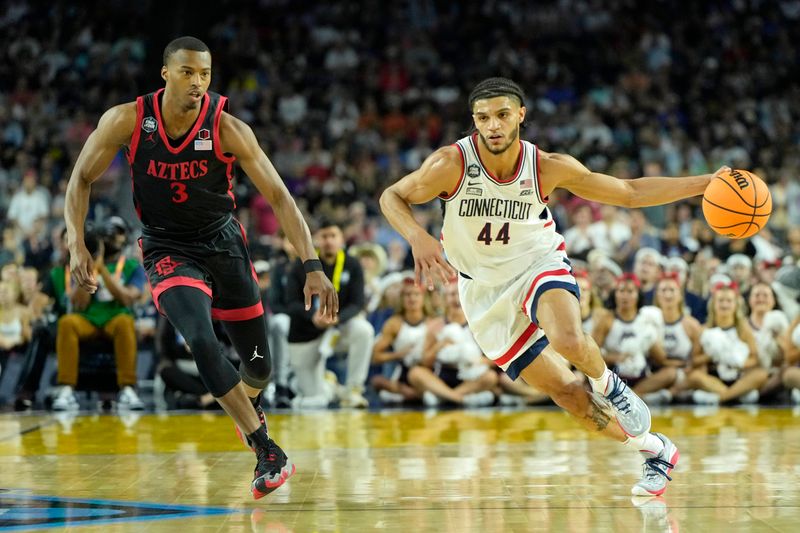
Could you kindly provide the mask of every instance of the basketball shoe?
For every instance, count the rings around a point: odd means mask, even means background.
[[[673,480],[669,475],[676,465],[680,455],[677,447],[664,435],[657,433],[652,433],[664,443],[664,447],[658,455],[645,451],[640,452],[645,458],[642,477],[632,488],[632,494],[635,496],[659,496],[665,492],[668,481]]]
[[[266,446],[257,447],[255,451],[257,458],[257,462],[254,472],[254,479],[251,485],[251,491],[254,499],[259,499],[274,491],[281,486],[295,473],[296,469],[295,465],[289,461],[283,450],[275,443],[273,439],[268,438]]]
[[[252,402],[261,425],[266,430],[267,428],[265,415],[261,405],[262,393],[259,393],[258,397],[250,399]],[[235,430],[238,437],[243,444],[255,452],[255,447],[248,437],[241,430],[238,425],[235,425]]]
[[[617,374],[612,372],[608,380],[605,391],[601,394],[597,391],[593,394],[611,405],[617,421],[623,431],[629,436],[639,436],[649,431],[651,426],[650,412],[645,402],[634,393]]]

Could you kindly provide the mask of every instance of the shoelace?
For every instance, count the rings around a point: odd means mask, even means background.
[[[652,479],[660,475],[666,477],[670,482],[673,479],[667,474],[666,470],[674,468],[673,464],[660,458],[654,457],[645,460],[645,464],[644,466],[645,472],[644,476],[648,479]]]
[[[605,397],[619,410],[627,414],[630,412],[631,406],[627,398],[624,393],[627,388],[626,384],[620,379],[613,376],[614,384],[613,388],[610,394]]]
[[[270,438],[267,448],[256,451],[259,461],[259,466],[263,460],[264,461],[268,462],[269,471],[272,473],[280,472],[283,466],[277,464],[279,456],[279,448]]]

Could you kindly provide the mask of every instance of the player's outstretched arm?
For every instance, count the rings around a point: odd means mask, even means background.
[[[548,153],[540,152],[540,175],[544,197],[548,195],[556,188],[563,188],[582,198],[607,204],[630,208],[634,208],[666,204],[679,200],[703,194],[708,184],[720,173],[729,171],[729,167],[722,167],[713,174],[683,177],[645,177],[637,179],[625,180],[591,171],[573,157],[565,154]]]
[[[451,146],[438,149],[427,158],[419,169],[407,175],[386,189],[379,198],[382,212],[388,221],[410,244],[415,263],[416,284],[426,283],[431,291],[434,287],[434,279],[446,284],[456,273],[444,259],[441,244],[415,221],[410,205],[427,203],[441,194],[449,194],[457,185],[462,173],[462,160],[458,148]]]
[[[242,168],[275,211],[277,217],[289,240],[296,249],[302,261],[319,258],[314,248],[309,229],[297,206],[273,165],[259,145],[254,133],[247,124],[227,113],[223,113],[220,119],[220,137],[223,152],[232,153],[239,161]],[[338,295],[323,271],[307,272],[304,290],[306,310],[310,309],[312,296],[319,295],[322,315],[333,321],[338,312]]]
[[[97,129],[89,136],[77,159],[68,183],[65,200],[65,218],[67,233],[67,241],[70,252],[70,266],[73,277],[79,286],[91,293],[97,291],[97,281],[95,277],[92,258],[85,246],[84,237],[84,225],[87,214],[92,183],[98,179],[108,167],[122,146],[130,142],[136,121],[136,103],[127,103],[112,108],[105,112],[99,121]]]

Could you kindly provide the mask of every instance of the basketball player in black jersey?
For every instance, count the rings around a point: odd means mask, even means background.
[[[65,212],[72,274],[78,285],[89,292],[97,291],[98,283],[92,259],[84,243],[84,227],[92,183],[101,176],[121,148],[125,149],[131,169],[135,207],[144,227],[140,242],[155,304],[185,338],[206,386],[235,422],[258,457],[251,490],[256,500],[279,487],[295,472],[294,466],[268,434],[259,399],[271,372],[265,319],[254,271],[249,256],[243,229],[232,215],[235,205],[231,182],[236,160],[274,209],[285,232],[304,263],[306,278],[304,290],[306,309],[310,309],[313,295],[318,295],[320,317],[332,324],[336,322],[338,307],[337,293],[323,272],[306,223],[269,159],[262,151],[250,127],[225,111],[226,97],[207,91],[211,80],[211,54],[204,42],[192,37],[181,37],[166,45],[161,74],[166,83],[164,88],[106,111],[78,156],[67,190]],[[238,372],[223,356],[213,332],[212,319],[221,320],[242,361]]]

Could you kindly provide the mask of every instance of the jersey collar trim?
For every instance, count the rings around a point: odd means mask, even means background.
[[[525,147],[523,144],[521,139],[519,140],[520,154],[517,163],[517,167],[514,174],[510,179],[502,180],[496,177],[486,166],[482,160],[477,140],[477,133],[475,133],[469,137],[473,149],[479,161],[481,166],[488,177],[493,181],[499,184],[504,185],[510,184],[517,180],[520,175],[525,157]]]
[[[203,123],[209,106],[210,98],[207,92],[204,94],[202,107],[194,125],[180,146],[176,148],[172,146],[167,137],[160,109],[159,98],[164,89],[157,90],[153,97],[153,106],[156,117],[159,124],[159,134],[165,146],[170,153],[175,154],[182,152],[195,137]]]

